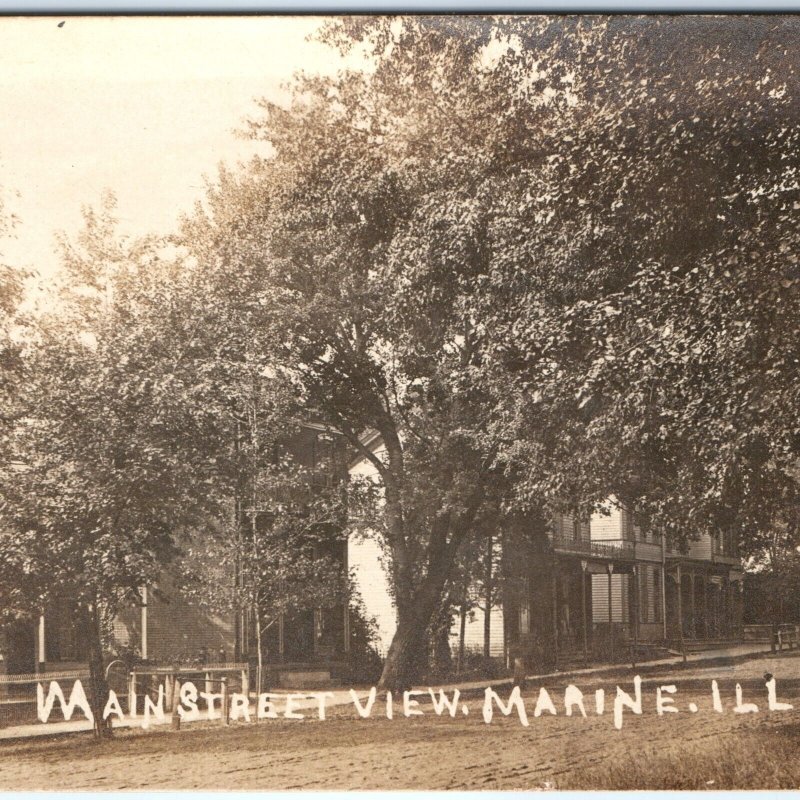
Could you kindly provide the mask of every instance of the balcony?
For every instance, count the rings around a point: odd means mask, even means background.
[[[555,533],[550,536],[551,543],[554,551],[560,554],[578,555],[593,558],[599,558],[607,560],[635,560],[635,542],[627,539],[617,539],[591,540],[584,537],[575,538],[571,536]]]
[[[712,553],[712,562],[716,564],[731,566],[742,566],[742,559],[738,556],[728,554],[716,553]]]

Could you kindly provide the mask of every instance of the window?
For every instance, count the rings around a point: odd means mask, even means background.
[[[581,538],[582,526],[580,520],[577,518],[573,518],[572,528],[573,528],[573,541],[579,541]]]
[[[530,598],[531,594],[530,585],[530,579],[526,577],[520,583],[520,587],[518,614],[519,632],[520,635],[530,634],[531,630],[530,607]]]
[[[530,634],[530,611],[528,601],[524,600],[520,605],[519,612],[519,634]]]
[[[662,577],[660,568],[650,565],[640,565],[639,570],[639,579],[640,603],[639,607],[640,623],[658,623],[662,621],[661,584]]]
[[[663,576],[661,567],[653,567],[654,587],[654,622],[663,622],[662,595],[662,584]]]
[[[75,615],[74,603],[67,599],[61,598],[48,608],[45,617],[45,653],[47,661],[74,661],[81,660],[84,654],[84,642],[78,634],[77,619]]]
[[[638,568],[638,573],[636,577],[638,578],[639,600],[639,622],[646,623],[650,621],[650,603],[648,577],[649,567],[641,564]]]

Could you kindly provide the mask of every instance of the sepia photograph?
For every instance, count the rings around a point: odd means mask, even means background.
[[[100,791],[167,790],[798,790],[800,780],[800,15],[368,14],[258,16],[4,16],[0,27],[0,790]]]

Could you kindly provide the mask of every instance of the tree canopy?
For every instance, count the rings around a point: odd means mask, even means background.
[[[266,156],[221,172],[175,239],[121,243],[113,234],[113,206],[91,213],[76,246],[64,241],[65,264],[73,278],[68,313],[44,324],[32,354],[26,418],[15,434],[27,468],[9,489],[9,564],[41,577],[36,592],[54,591],[44,580],[47,556],[62,555],[64,580],[109,594],[130,587],[174,546],[173,531],[199,521],[208,504],[255,487],[242,478],[255,418],[266,410],[272,435],[290,421],[312,420],[340,433],[375,473],[369,527],[387,552],[399,627],[381,679],[385,688],[404,688],[414,679],[424,638],[478,520],[495,507],[505,519],[523,511],[540,521],[561,510],[588,512],[612,494],[678,542],[718,528],[734,529],[745,548],[755,552],[796,513],[798,449],[798,176],[800,84],[791,54],[800,24],[795,18],[463,17],[345,17],[328,23],[319,35],[328,45],[364,54],[363,66],[328,77],[297,75],[283,104],[263,102],[247,133],[268,146]]]

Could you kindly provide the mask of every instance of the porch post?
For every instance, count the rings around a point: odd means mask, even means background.
[[[690,607],[691,611],[691,635],[693,639],[697,639],[696,620],[696,602],[695,573],[693,569],[690,573],[691,603]]]
[[[141,656],[144,661],[148,660],[148,633],[147,629],[148,625],[148,615],[147,611],[148,599],[148,591],[146,586],[142,586],[141,628]]]
[[[586,585],[588,564],[586,560],[581,560],[581,587],[582,607],[583,647],[584,665],[588,667],[588,625],[587,600]]]
[[[677,597],[678,626],[681,651],[684,663],[686,663],[686,655],[684,639],[683,616],[682,591],[682,571],[679,563],[677,566],[677,584],[678,588]]]
[[[45,615],[41,614],[38,619],[37,632],[37,671],[44,671],[46,667],[46,648],[45,625]]]
[[[709,577],[708,573],[704,573],[701,577],[703,589],[703,615],[704,613],[703,625],[704,635],[707,640],[709,637],[708,612],[708,599]]]
[[[614,568],[613,563],[609,562],[607,566],[608,588],[608,610],[609,632],[610,661],[613,661],[614,655],[613,617],[612,614],[612,577]]]
[[[636,661],[638,642],[639,608],[639,590],[638,567],[635,563],[632,567],[631,579],[632,587],[632,614],[633,642],[632,667],[636,668]]]
[[[743,599],[744,581],[740,579],[736,581],[737,587],[736,595],[737,599],[736,606],[735,625],[736,634],[737,639],[742,637],[742,623]]]
[[[552,609],[554,656],[556,670],[558,669],[559,659],[559,632],[558,627],[559,623],[558,614],[559,610],[558,581],[557,571],[558,567],[558,561],[554,556],[552,564],[552,581],[551,585],[552,595]]]

